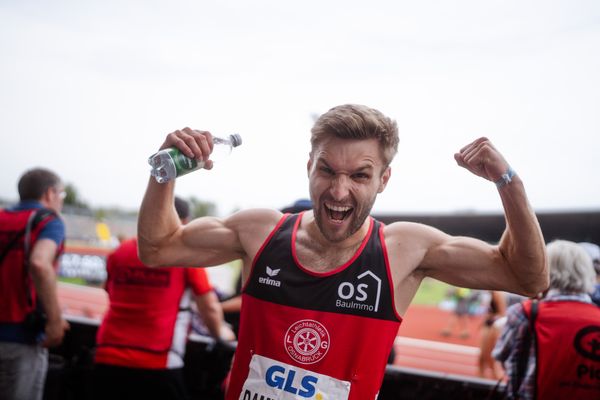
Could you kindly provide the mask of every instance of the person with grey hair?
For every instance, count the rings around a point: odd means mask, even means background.
[[[583,248],[572,242],[557,240],[547,245],[550,282],[549,290],[541,300],[528,300],[511,306],[507,313],[507,321],[493,352],[494,357],[503,363],[508,379],[507,390],[509,399],[596,399],[600,398],[600,309],[593,304],[589,295],[593,288],[595,280],[595,272],[590,259]]]
[[[582,242],[578,244],[586,251],[592,260],[594,268],[596,275],[596,281],[594,289],[591,294],[592,301],[598,306],[600,306],[600,246],[593,243],[587,242]]]
[[[61,344],[68,325],[62,315],[57,294],[56,272],[58,267],[58,259],[63,250],[65,237],[65,226],[59,215],[65,198],[64,185],[57,174],[45,168],[33,168],[23,174],[18,182],[19,204],[0,211],[0,400],[24,399],[33,400],[42,398],[48,363],[48,348]]]

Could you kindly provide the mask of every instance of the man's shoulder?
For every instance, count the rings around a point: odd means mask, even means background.
[[[258,221],[266,222],[271,221],[277,221],[284,215],[280,211],[272,209],[264,208],[252,208],[250,209],[242,210],[235,213],[229,218],[234,218],[243,220],[247,222]]]
[[[42,205],[37,202],[26,201],[28,202],[20,202],[12,206],[7,207],[0,210],[1,213],[9,215],[28,215],[31,213],[42,209]]]
[[[60,216],[53,211],[42,208],[36,209],[36,214],[34,218],[34,227],[39,225],[40,227],[38,238],[38,241],[44,239],[53,241],[59,247],[63,244],[66,238],[66,231],[64,222]]]
[[[427,240],[431,240],[439,235],[444,233],[439,230],[431,226],[422,223],[405,221],[399,221],[387,224],[383,227],[383,232],[386,240],[390,239],[406,241],[407,240],[414,240],[418,241]]]
[[[65,232],[65,224],[63,220],[60,216],[53,212],[45,213],[40,217],[40,223],[44,223],[40,233],[40,237],[44,237],[49,236],[49,238],[55,238],[60,241],[64,240]]]
[[[38,239],[49,239],[54,240],[59,246],[65,237],[65,224],[61,217],[54,211],[43,207],[40,203],[31,201],[24,201],[26,202],[21,202],[15,206],[6,210],[6,212],[17,214],[21,213],[25,217],[30,221],[32,230],[38,230],[39,232]]]
[[[257,208],[239,211],[223,219],[219,223],[225,230],[227,237],[231,239],[231,243],[235,246],[238,243],[245,254],[252,259],[260,247],[269,236],[284,219],[282,213],[276,210]]]
[[[237,231],[249,231],[257,233],[264,230],[270,231],[281,221],[284,214],[276,210],[270,209],[257,208],[253,209],[249,209],[237,212],[224,220],[226,225]]]
[[[439,230],[430,225],[425,224],[420,222],[406,221],[395,221],[385,225],[384,229],[392,230],[405,231],[412,233],[416,231],[417,232],[429,232]]]

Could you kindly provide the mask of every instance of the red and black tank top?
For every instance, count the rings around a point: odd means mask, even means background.
[[[393,288],[381,223],[371,218],[369,231],[353,257],[345,264],[328,273],[314,273],[300,264],[295,251],[296,234],[302,215],[285,215],[267,239],[256,256],[243,293],[239,340],[226,399],[309,399],[326,398],[363,400],[376,398],[384,375],[386,362],[402,319],[395,310]]]

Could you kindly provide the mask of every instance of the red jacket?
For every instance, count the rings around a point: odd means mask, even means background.
[[[538,303],[539,308],[535,322],[536,344],[536,399],[600,399],[600,308],[593,304],[574,301],[543,301]],[[529,317],[531,310],[531,301],[526,301],[524,305],[525,314]]]
[[[0,210],[0,256],[5,255],[0,262],[0,290],[2,305],[0,309],[0,323],[20,323],[24,321],[26,315],[35,309],[37,297],[33,283],[25,267],[25,230],[29,219],[37,209],[29,209],[25,210]],[[32,228],[29,239],[30,252],[44,226],[57,216],[45,210],[44,214],[40,213],[34,222],[32,220]],[[57,251],[54,268],[58,268],[58,258],[63,249],[62,243]]]

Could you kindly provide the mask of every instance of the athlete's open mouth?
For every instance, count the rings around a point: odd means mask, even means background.
[[[325,208],[330,218],[336,222],[340,222],[344,220],[348,216],[353,212],[353,208],[348,206],[337,206],[325,204]]]

